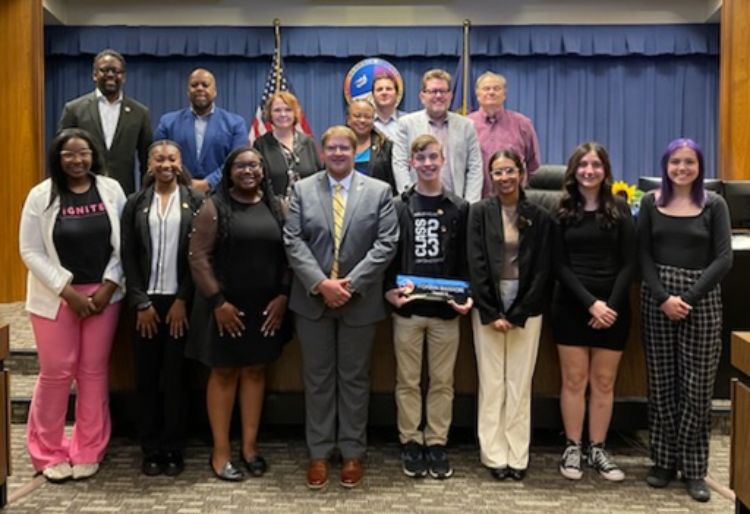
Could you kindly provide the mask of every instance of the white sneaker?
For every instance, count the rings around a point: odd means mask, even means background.
[[[605,449],[603,443],[589,445],[588,462],[590,466],[597,470],[600,475],[607,480],[617,482],[625,480],[625,474],[614,461]]]
[[[73,474],[73,470],[68,462],[61,462],[55,465],[45,468],[42,472],[43,476],[49,481],[53,483],[59,483],[70,479]]]
[[[88,478],[96,474],[99,468],[99,463],[88,463],[86,464],[77,464],[72,466],[72,478],[75,480],[79,480]]]

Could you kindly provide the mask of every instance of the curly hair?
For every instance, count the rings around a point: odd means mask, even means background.
[[[578,145],[569,158],[563,181],[563,193],[557,213],[560,223],[564,225],[569,224],[575,225],[583,221],[585,201],[579,189],[576,173],[582,159],[590,152],[594,152],[601,162],[604,170],[604,178],[599,188],[598,197],[598,205],[595,216],[600,227],[609,228],[615,224],[621,215],[611,189],[613,182],[610,159],[604,146],[594,141],[590,141]]]
[[[217,241],[216,248],[219,249],[216,256],[224,256],[218,260],[228,260],[232,243],[231,233],[229,229],[233,214],[230,191],[232,186],[231,175],[231,168],[237,158],[242,154],[248,152],[252,153],[260,160],[262,167],[264,162],[261,154],[254,148],[250,146],[242,146],[232,151],[226,158],[223,164],[221,180],[211,197],[217,211]],[[280,202],[274,193],[271,182],[265,175],[260,184],[260,190],[262,194],[262,201],[266,204],[279,226],[283,230],[284,217]],[[228,270],[228,262],[219,262],[216,268],[218,276],[223,274],[223,270]],[[218,277],[223,283],[223,276]]]

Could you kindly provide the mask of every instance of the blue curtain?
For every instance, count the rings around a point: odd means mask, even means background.
[[[718,89],[718,29],[708,25],[680,25],[676,26],[602,26],[474,27],[471,33],[471,80],[488,69],[504,74],[508,81],[507,107],[522,112],[533,120],[540,139],[543,162],[564,163],[576,144],[593,138],[608,147],[616,176],[635,183],[638,176],[657,173],[660,155],[669,140],[679,136],[692,137],[702,145],[706,156],[708,176],[716,176]],[[250,119],[255,112],[269,68],[273,49],[273,29],[266,27],[47,27],[46,32],[46,137],[51,138],[65,101],[93,89],[91,63],[93,55],[104,47],[113,47],[124,53],[127,60],[126,93],[150,107],[154,127],[162,113],[187,106],[186,79],[191,69],[204,65],[216,75],[219,94],[217,104]],[[440,67],[455,72],[461,51],[461,27],[376,28],[292,27],[283,29],[283,51],[286,76],[302,104],[315,134],[319,136],[327,126],[343,122],[345,107],[342,88],[346,72],[363,57],[380,56],[397,66],[405,82],[402,110],[419,110],[418,90],[421,75],[427,68]]]

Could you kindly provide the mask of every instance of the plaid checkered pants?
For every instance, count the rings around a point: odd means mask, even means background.
[[[659,308],[648,286],[643,283],[641,296],[642,332],[644,340],[647,366],[651,457],[656,465],[664,468],[681,470],[686,479],[704,478],[707,472],[709,448],[711,401],[721,350],[722,309],[720,289],[718,285],[696,304],[686,319],[678,322],[670,321]],[[657,265],[659,279],[669,294],[677,295],[689,289],[702,274],[702,270],[690,270],[669,266]]]

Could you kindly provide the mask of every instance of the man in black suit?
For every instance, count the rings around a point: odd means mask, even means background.
[[[118,180],[126,194],[132,193],[140,183],[140,177],[146,170],[148,148],[152,142],[152,132],[148,108],[123,94],[122,87],[125,82],[125,58],[118,52],[111,49],[104,49],[95,57],[93,67],[93,80],[96,86],[95,90],[71,101],[66,104],[58,124],[58,130],[73,127],[81,128],[89,132],[100,148],[100,155],[104,156],[106,168],[110,176]],[[139,167],[138,179],[136,183],[135,174],[136,157]]]

